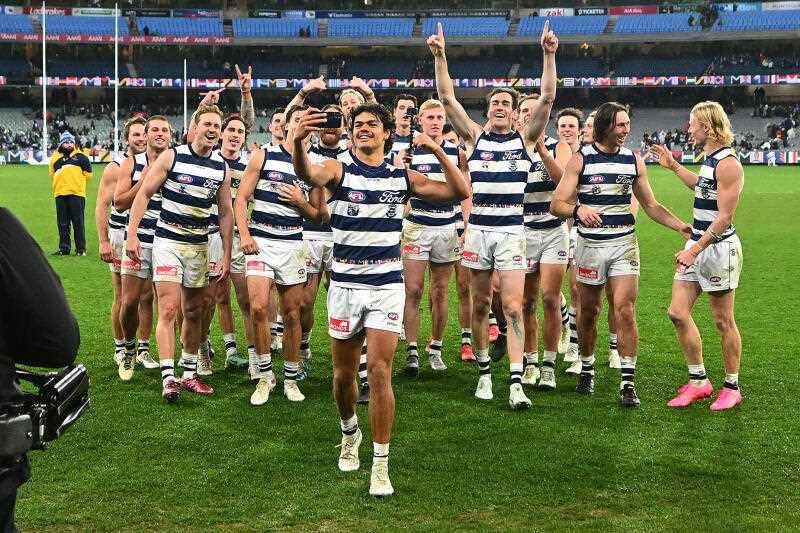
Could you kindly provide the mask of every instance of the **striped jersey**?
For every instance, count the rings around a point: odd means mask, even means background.
[[[556,147],[560,141],[558,139],[545,135],[544,144],[546,149],[549,151],[554,159],[556,155]]]
[[[303,240],[311,240],[332,241],[332,230],[329,223],[319,224],[307,219],[303,219]],[[335,148],[326,148],[318,144],[314,144],[308,149],[309,159],[312,163],[318,164],[326,160],[335,160],[345,156],[349,151],[338,146]]]
[[[138,227],[137,236],[143,248],[148,248],[152,247],[154,236],[162,205],[162,196],[160,190],[153,194],[149,200],[144,214]],[[146,151],[134,156],[134,163],[131,178],[132,186],[136,185],[141,178],[142,171],[150,162]]]
[[[470,227],[482,230],[518,234],[523,232],[523,211],[524,195],[531,163],[521,135],[517,132],[502,134],[485,132],[480,135],[470,156],[468,163],[472,185],[472,209],[469,220]]]
[[[386,156],[387,163],[392,164],[396,155],[402,151],[410,148],[413,134],[410,134],[406,136],[400,135],[393,133],[391,139],[392,144],[389,152]]]
[[[212,205],[216,203],[218,190],[224,181],[226,170],[225,162],[219,153],[214,151],[208,156],[197,155],[189,143],[173,148],[174,162],[161,189],[162,199],[162,207],[155,234],[159,239],[192,244],[202,244],[208,241]]]
[[[452,230],[457,218],[453,202],[442,203],[432,202],[411,195],[410,204],[411,210],[406,218],[411,222],[427,226],[433,226]],[[431,180],[445,182],[444,172],[442,166],[434,154],[426,149],[415,148],[412,154],[412,159],[410,168],[425,175]],[[459,150],[456,144],[444,141],[441,145],[449,160],[457,167],[459,163]]]
[[[351,153],[353,159],[352,163],[342,162],[342,180],[334,191],[330,202],[333,249],[332,283],[348,288],[387,289],[403,288],[403,264],[401,259],[400,240],[404,207],[409,195],[410,187],[406,170],[384,163],[378,166],[367,165]]]
[[[302,240],[303,219],[299,210],[295,207],[281,199],[278,193],[280,184],[297,185],[307,194],[309,186],[296,178],[293,167],[291,155],[282,145],[274,146],[269,145],[264,150],[264,160],[254,192],[254,206],[250,217],[249,230],[252,236],[268,239],[285,240]]]
[[[602,227],[584,227],[576,220],[579,234],[586,239],[594,242],[596,246],[610,246],[618,244],[617,239],[628,236],[635,237],[635,219],[630,209],[632,189],[638,174],[636,157],[630,149],[621,146],[616,153],[604,153],[594,144],[582,146],[579,152],[583,157],[583,167],[579,177],[577,193],[579,205],[596,209],[602,217]]]
[[[695,195],[694,202],[692,232],[692,240],[696,241],[700,239],[703,234],[719,214],[717,199],[717,192],[718,184],[716,176],[716,166],[722,160],[728,157],[739,158],[730,147],[723,147],[709,155],[702,162],[698,175],[698,179],[694,189]],[[719,235],[723,239],[735,234],[735,228],[732,224]]]
[[[532,163],[525,188],[524,203],[524,221],[525,227],[534,230],[551,229],[559,226],[565,221],[549,213],[550,204],[552,200],[556,185],[547,171],[539,152],[533,151],[530,155]]]
[[[239,154],[238,158],[230,159],[226,158],[219,149],[215,150],[225,162],[228,167],[231,180],[230,185],[231,197],[232,201],[235,200],[241,180],[249,160],[249,153],[243,150]],[[219,229],[219,210],[216,198],[212,206],[211,216],[209,224],[209,231],[213,233]],[[238,230],[234,223],[234,231]]]
[[[128,222],[128,210],[117,210],[112,201],[108,222],[109,230],[124,230]],[[108,165],[116,165],[117,171],[124,161],[128,157],[123,154],[114,156],[113,161]]]

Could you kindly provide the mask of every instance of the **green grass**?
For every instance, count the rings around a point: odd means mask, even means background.
[[[747,167],[745,189],[736,220],[746,256],[736,312],[743,339],[741,382],[745,402],[733,412],[712,414],[705,403],[680,412],[664,407],[687,374],[667,313],[675,251],[681,246],[680,237],[643,216],[639,225],[642,271],[638,315],[641,343],[637,384],[643,404],[638,411],[621,411],[617,404],[618,372],[599,367],[596,395],[588,399],[573,393],[573,381],[559,373],[559,389],[551,394],[532,391],[533,409],[512,413],[506,404],[507,361],[494,366],[496,400],[486,403],[472,398],[477,370],[456,361],[459,335],[453,295],[445,344],[448,373],[435,376],[425,369],[417,380],[395,378],[397,415],[392,442],[391,471],[396,497],[378,501],[367,496],[371,447],[367,436],[361,451],[362,469],[344,475],[335,468],[340,434],[330,386],[331,372],[323,306],[319,305],[312,347],[315,355],[312,378],[301,386],[308,400],[292,406],[278,393],[262,409],[249,406],[251,387],[243,374],[216,373],[209,381],[218,391],[211,399],[184,394],[176,406],[161,402],[159,372],[138,370],[131,383],[120,383],[111,362],[113,343],[108,320],[111,290],[107,268],[98,258],[92,218],[96,180],[87,207],[89,257],[52,258],[82,328],[81,362],[90,369],[93,407],[79,423],[45,453],[32,453],[33,479],[21,489],[17,520],[22,530],[297,530],[392,529],[439,530],[535,529],[672,530],[794,530],[800,520],[800,455],[797,312],[800,294],[794,282],[800,261],[796,240],[800,234],[800,168]],[[58,247],[54,208],[45,167],[0,167],[0,201],[22,219],[47,253]],[[651,166],[651,180],[659,200],[689,220],[692,194],[673,177]],[[707,367],[715,384],[722,382],[719,339],[710,320],[706,301],[701,299],[695,315],[704,338]],[[605,357],[608,336],[602,324],[598,353]],[[369,436],[367,411],[359,407],[362,427]],[[427,335],[429,321],[425,316],[420,335]]]

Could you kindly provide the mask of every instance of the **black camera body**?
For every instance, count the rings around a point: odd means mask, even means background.
[[[0,405],[0,457],[14,457],[35,449],[42,450],[46,448],[47,443],[58,438],[81,417],[90,405],[89,392],[89,378],[87,370],[83,365],[72,365],[60,371],[46,374],[37,374],[22,370],[16,370],[16,379],[26,381],[35,385],[39,393],[20,392],[12,400]]]

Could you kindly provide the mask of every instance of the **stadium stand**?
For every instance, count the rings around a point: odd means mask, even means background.
[[[48,65],[47,70],[48,76],[63,77],[76,77],[114,76],[114,66],[113,59],[103,60],[61,61],[60,60],[48,61]],[[124,63],[120,63],[120,77],[127,76],[128,72]]]
[[[722,32],[741,31],[767,31],[800,29],[800,10],[779,10],[781,11],[725,12],[720,13],[719,19],[712,29],[712,31]]]
[[[711,63],[711,58],[688,58],[684,57],[680,58],[669,59],[646,57],[648,58],[640,58],[624,59],[615,61],[612,70],[613,76],[657,76],[680,75],[695,76],[704,74]]]
[[[598,58],[576,58],[560,57],[557,63],[558,77],[582,77],[603,76],[607,74],[607,69]],[[521,62],[518,74],[519,77],[540,77],[542,69],[541,58],[532,56],[524,58]]]
[[[0,32],[17,33],[34,33],[34,29],[30,17],[23,15],[0,15]]]
[[[658,33],[681,32],[700,32],[702,28],[698,25],[690,26],[688,22],[689,16],[693,14],[696,19],[698,14],[686,13],[680,13],[676,14],[642,15],[636,15],[620,16],[614,29],[614,33]]]
[[[414,18],[387,18],[383,19],[371,18],[360,18],[356,19],[338,18],[329,19],[328,26],[328,36],[337,38],[344,37],[364,38],[365,37],[411,37],[413,32],[414,22]]]
[[[27,78],[31,73],[29,65],[25,60],[18,58],[0,58],[0,74],[12,78]]]
[[[413,59],[387,58],[349,58],[345,61],[340,73],[343,78],[349,78],[353,76],[357,76],[367,78],[398,78],[403,79],[411,77],[414,64]]]
[[[511,68],[513,64],[513,61],[494,59],[462,58],[461,59],[448,61],[448,65],[451,77],[456,78],[470,78],[485,77],[489,78],[498,77],[508,77]]]
[[[137,17],[137,26],[138,30],[141,35],[176,36],[213,36],[222,37],[224,33],[222,20],[213,18],[143,17]],[[72,17],[75,18],[84,18],[82,17]]]
[[[507,35],[509,27],[509,21],[502,17],[434,17],[424,19],[423,24],[422,34],[427,36],[436,32],[437,28],[437,23],[441,22],[443,25],[443,30],[446,35],[468,37],[501,37]]]
[[[233,33],[235,37],[247,38],[268,37],[297,37],[301,29],[309,29],[311,38],[318,36],[318,23],[316,19],[280,19],[258,18],[235,18],[233,21]]]
[[[518,36],[540,36],[545,20],[550,20],[551,28],[557,35],[572,35],[579,34],[593,35],[603,33],[610,17],[602,15],[594,15],[590,16],[572,16],[546,17],[525,17],[521,19],[517,33]]]
[[[54,34],[87,35],[114,35],[114,18],[105,16],[74,16],[48,15],[46,19],[47,32]],[[126,18],[119,17],[119,34],[124,36],[129,34]]]

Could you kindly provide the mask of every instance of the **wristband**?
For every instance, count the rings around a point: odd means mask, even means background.
[[[720,235],[711,229],[710,228],[707,230],[712,237],[715,243],[718,242],[719,242],[722,240]]]
[[[580,220],[578,216],[578,210],[580,206],[579,204],[576,204],[575,208],[573,209],[572,218],[578,220]]]

